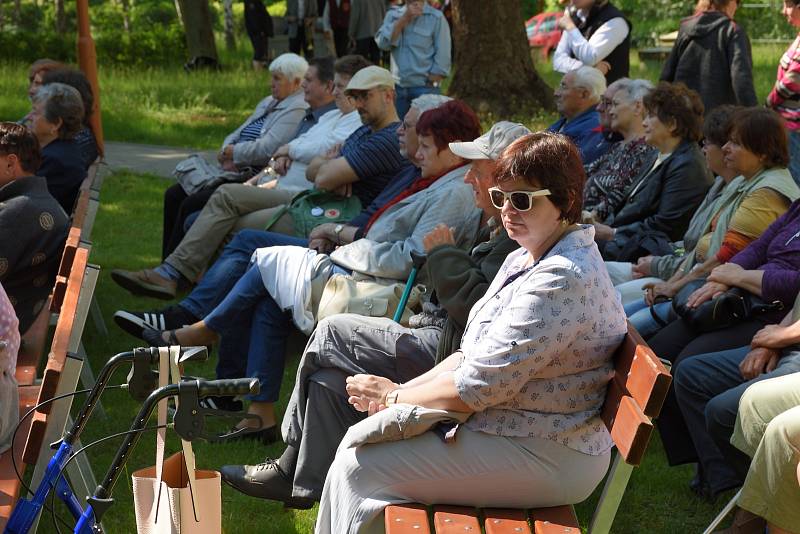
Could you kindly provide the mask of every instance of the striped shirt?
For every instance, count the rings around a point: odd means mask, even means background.
[[[773,109],[783,117],[789,130],[800,130],[800,34],[781,58],[778,69],[776,83],[767,98],[767,106]]]
[[[369,206],[377,195],[381,192],[389,181],[411,163],[400,154],[398,139],[396,132],[400,122],[393,122],[384,128],[374,132],[367,126],[362,126],[349,136],[342,147],[341,154],[359,178],[353,185],[352,192],[360,199],[362,207]]]

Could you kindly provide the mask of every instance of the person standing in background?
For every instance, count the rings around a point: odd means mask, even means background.
[[[323,31],[328,39],[332,38],[335,47],[336,57],[341,57],[348,54],[350,47],[348,29],[349,29],[351,6],[351,0],[326,0],[322,18]]]
[[[706,113],[720,105],[756,106],[757,101],[753,83],[751,50],[750,43],[744,28],[736,24],[733,19],[739,4],[739,0],[698,0],[694,15],[682,20],[676,41],[660,75],[661,80],[671,82],[682,82],[701,95]]]
[[[274,35],[273,22],[271,17],[261,0],[244,0],[244,13],[245,27],[253,48],[253,68],[256,70],[264,70],[270,61],[269,38]]]
[[[605,75],[607,84],[611,84],[618,79],[629,76],[630,52],[630,38],[631,24],[619,10],[607,0],[571,0],[571,4],[557,24],[564,31],[553,56],[553,69],[562,73],[567,73],[584,65],[595,67]]]
[[[290,52],[297,54],[302,54],[307,59],[313,58],[314,54],[313,45],[314,37],[313,33],[315,20],[318,15],[318,7],[317,0],[287,0],[286,20],[288,29],[289,45]]]
[[[385,16],[387,8],[386,0],[350,0],[350,11],[348,29],[349,38],[355,54],[363,56],[376,65],[380,65],[381,53],[375,40],[375,35],[380,27]]]
[[[409,0],[405,6],[391,8],[387,13],[382,24],[375,37],[378,47],[391,53],[391,71],[396,81],[396,108],[399,116],[404,116],[414,98],[427,93],[440,93],[440,83],[450,74],[451,60],[451,43],[449,26],[442,13],[429,5],[426,0]]]
[[[773,88],[767,98],[767,106],[775,110],[785,120],[789,135],[789,144],[790,158],[789,169],[795,181],[800,185],[800,33],[795,40],[781,58],[777,73],[777,79]],[[793,27],[800,28],[800,0],[784,0],[782,14]]]

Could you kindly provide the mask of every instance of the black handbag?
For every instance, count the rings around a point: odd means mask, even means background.
[[[778,301],[767,303],[757,296],[743,289],[734,287],[694,308],[687,307],[687,302],[690,295],[707,282],[703,279],[698,279],[687,284],[674,297],[672,303],[673,311],[680,317],[695,331],[699,333],[710,332],[736,325],[746,320],[766,313],[783,310],[784,306],[782,302]]]

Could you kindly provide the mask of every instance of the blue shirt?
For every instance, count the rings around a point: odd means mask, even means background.
[[[580,151],[584,165],[587,165],[609,150],[610,145],[604,135],[599,123],[600,116],[594,105],[582,113],[570,120],[563,117],[554,123],[547,130],[551,132],[561,133],[571,138]]]
[[[358,181],[354,182],[352,188],[352,193],[360,199],[362,206],[369,206],[394,176],[404,167],[411,164],[400,154],[398,138],[396,132],[400,122],[393,122],[384,128],[374,132],[367,126],[362,126],[349,136],[342,147],[341,154],[358,177]]]
[[[321,116],[330,111],[336,109],[336,105],[335,100],[325,105],[314,109],[308,108],[303,118],[300,122],[298,129],[295,134],[294,139],[305,133],[312,127],[317,124]]]
[[[404,15],[406,7],[395,7],[388,11],[380,28],[375,37],[376,44],[382,49],[391,52],[391,71],[397,84],[403,87],[418,87],[427,85],[429,74],[448,76],[451,68],[451,42],[449,26],[443,14],[426,3],[422,15],[411,21],[403,30],[395,43],[391,41],[392,33],[395,23]]]

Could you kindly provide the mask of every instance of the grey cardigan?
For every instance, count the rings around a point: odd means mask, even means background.
[[[266,166],[271,156],[279,147],[293,139],[308,106],[304,99],[303,90],[299,90],[284,99],[278,102],[274,110],[268,114],[261,128],[259,138],[254,141],[242,142],[234,145],[233,156],[234,164],[238,167],[257,166]],[[233,132],[225,138],[222,147],[232,144],[237,140],[242,130],[251,122],[261,117],[275,100],[272,96],[268,96],[257,105],[254,112]]]

